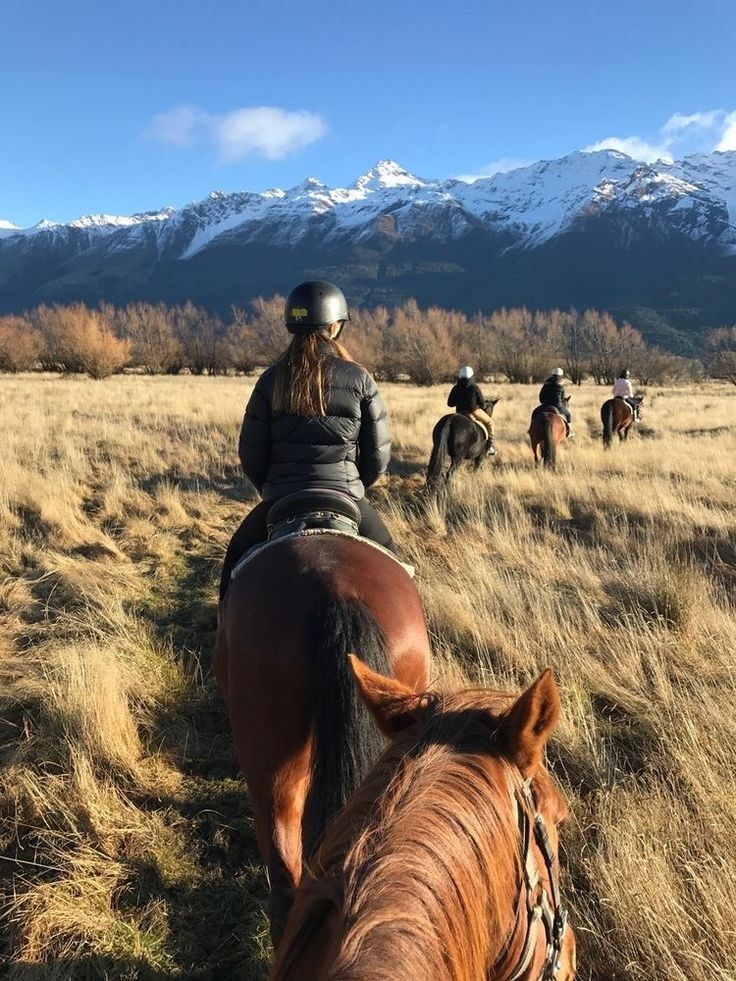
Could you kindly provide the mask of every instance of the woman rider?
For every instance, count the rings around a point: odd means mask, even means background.
[[[293,338],[277,362],[260,376],[247,404],[239,441],[239,455],[243,470],[263,498],[240,524],[227,549],[220,585],[220,599],[225,595],[233,568],[245,551],[267,539],[267,515],[274,502],[297,491],[324,489],[339,491],[354,499],[361,512],[360,534],[395,552],[394,543],[379,514],[365,501],[365,491],[388,467],[391,445],[388,417],[372,376],[353,360],[338,339],[349,316],[346,298],[339,288],[325,281],[306,281],[295,288],[286,300],[285,323]]]
[[[485,409],[486,401],[477,383],[473,380],[474,372],[472,366],[466,365],[459,369],[456,382],[451,389],[447,402],[448,407],[455,407],[458,413],[465,414],[478,421],[487,429],[489,442],[493,440],[493,425],[491,416]]]
[[[564,370],[557,366],[543,384],[539,394],[539,405],[532,413],[533,417],[546,408],[553,407],[565,418],[568,430],[567,437],[573,438],[571,414],[566,401],[565,390],[563,382]]]
[[[630,372],[628,368],[623,368],[614,381],[613,386],[613,396],[623,398],[631,408],[635,419],[639,417],[638,406],[630,379]]]

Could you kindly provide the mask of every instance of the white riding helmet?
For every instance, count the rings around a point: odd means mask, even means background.
[[[562,377],[564,376],[564,371],[562,368],[558,367],[552,370],[551,376]]]
[[[458,378],[463,379],[471,379],[474,375],[474,371],[472,367],[467,365],[460,368],[458,372]]]

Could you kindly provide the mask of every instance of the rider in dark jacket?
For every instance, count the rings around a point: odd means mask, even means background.
[[[239,526],[227,550],[221,580],[220,597],[224,597],[234,565],[247,549],[267,539],[267,514],[274,501],[301,490],[324,489],[340,491],[354,499],[361,512],[360,533],[395,552],[395,545],[379,514],[365,501],[365,491],[388,467],[391,449],[389,419],[371,374],[353,361],[337,340],[349,315],[344,295],[335,285],[319,281],[310,281],[295,288],[286,301],[286,326],[294,337],[279,361],[260,376],[247,404],[239,441],[239,454],[243,470],[263,498]]]
[[[539,404],[533,415],[546,408],[554,408],[563,415],[566,420],[568,428],[568,437],[573,436],[571,416],[566,400],[565,391],[563,382],[564,372],[562,368],[555,368],[550,376],[543,384],[539,394]]]
[[[465,414],[479,421],[488,431],[489,440],[493,439],[493,430],[492,417],[486,410],[486,401],[477,383],[473,380],[474,372],[471,366],[467,365],[459,369],[456,382],[450,391],[447,402],[448,407],[454,407],[458,413]]]

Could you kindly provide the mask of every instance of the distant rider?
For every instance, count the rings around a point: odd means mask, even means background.
[[[562,368],[557,367],[552,372],[550,376],[543,384],[539,394],[539,404],[533,415],[547,408],[554,408],[565,418],[568,430],[567,437],[573,438],[571,414],[566,401],[565,390],[563,382],[564,372]]]
[[[639,407],[634,395],[633,388],[630,379],[630,372],[628,368],[623,368],[614,382],[613,387],[613,396],[623,398],[631,408],[634,416],[638,421],[639,415],[638,411]]]
[[[478,385],[474,380],[474,369],[467,364],[459,369],[457,379],[450,392],[447,402],[448,407],[454,407],[457,412],[468,416],[480,422],[488,432],[488,439],[492,442],[493,434],[492,418],[486,410],[486,401]]]

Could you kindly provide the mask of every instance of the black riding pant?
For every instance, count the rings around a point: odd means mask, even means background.
[[[268,536],[267,515],[275,501],[266,502],[262,501],[249,512],[232,537],[227,549],[222,570],[219,595],[222,600],[228,588],[232,571],[237,562],[251,547],[265,542]],[[357,504],[361,513],[361,519],[359,527],[359,534],[383,546],[395,554],[397,550],[390,533],[379,513],[363,498]]]

